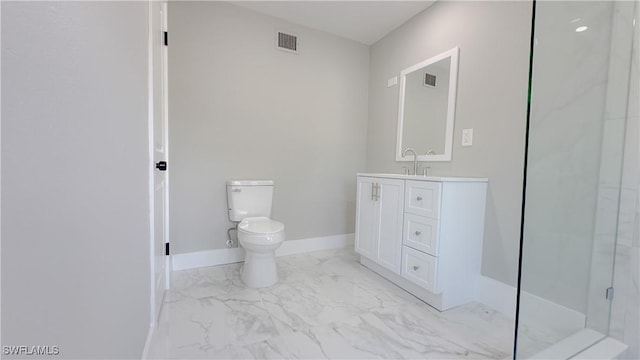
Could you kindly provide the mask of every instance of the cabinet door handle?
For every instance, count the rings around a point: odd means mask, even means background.
[[[380,184],[378,183],[372,183],[372,191],[371,200],[374,201],[378,201],[379,199]]]
[[[413,267],[414,272],[415,270],[416,272],[419,268],[419,266],[415,265]]]
[[[415,231],[415,235],[418,236],[422,233],[419,231]]]
[[[423,198],[421,196],[417,196],[416,200],[417,198],[417,201],[421,201]]]

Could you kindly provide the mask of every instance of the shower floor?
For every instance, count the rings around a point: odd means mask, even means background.
[[[502,314],[479,303],[473,303],[443,312],[439,312],[358,263],[359,257],[350,248],[278,257],[279,284],[259,290],[246,288],[240,278],[241,263],[174,272],[172,276],[172,288],[167,292],[161,313],[161,317],[149,350],[148,358],[225,358],[250,359],[276,358],[351,359],[391,358],[395,359],[416,358],[424,359],[477,358],[503,359],[511,357],[513,344],[513,321]]]

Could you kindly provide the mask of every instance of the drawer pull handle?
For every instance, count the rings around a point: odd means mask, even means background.
[[[416,200],[417,198],[417,201],[421,201],[423,198],[421,196],[417,196]]]
[[[415,235],[418,236],[422,233],[419,231],[415,231]]]
[[[419,266],[415,265],[413,267],[414,272],[415,270],[416,272],[419,268]]]

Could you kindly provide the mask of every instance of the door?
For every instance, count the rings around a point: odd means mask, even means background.
[[[381,265],[387,268],[397,274],[400,274],[401,270],[403,217],[404,207],[404,181],[395,179],[385,179],[381,178],[375,180],[378,185],[377,196],[378,202],[377,223],[378,225],[376,231],[377,236],[376,261]]]
[[[362,177],[358,177],[357,186],[356,230],[355,237],[355,250],[361,255],[371,259],[375,259],[375,245],[374,241],[377,237],[374,233],[374,222],[376,210],[375,189],[375,178]]]
[[[355,251],[399,275],[401,268],[402,233],[404,196],[404,181],[393,179],[358,177],[357,190],[356,231]]]
[[[167,257],[165,253],[166,243],[168,243],[168,182],[167,167],[168,151],[167,147],[168,137],[166,65],[166,47],[164,43],[164,32],[166,28],[166,2],[150,1],[150,33],[150,68],[149,72],[150,92],[150,111],[152,123],[153,180],[153,220],[152,239],[153,243],[151,247],[152,255],[151,261],[152,273],[152,323],[157,321],[168,282],[167,269]]]

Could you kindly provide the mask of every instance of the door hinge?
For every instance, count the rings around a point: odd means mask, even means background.
[[[610,287],[606,289],[605,299],[606,298],[608,300],[612,300],[614,296],[614,288],[612,287]]]
[[[165,47],[166,46],[168,46],[168,31],[164,31],[164,39],[163,39]]]
[[[165,255],[168,256],[170,255],[170,245],[169,243],[165,243]]]

